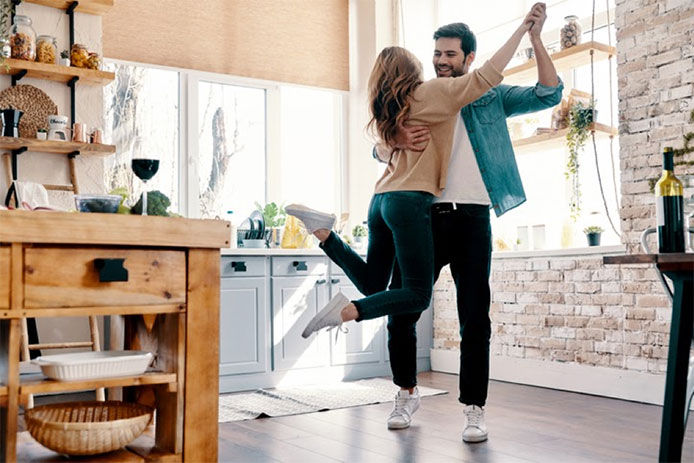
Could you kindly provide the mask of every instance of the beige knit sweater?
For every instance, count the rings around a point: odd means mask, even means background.
[[[477,99],[502,81],[503,77],[488,60],[482,67],[462,76],[453,78],[438,78],[424,82],[415,89],[407,125],[427,125],[431,133],[431,138],[423,152],[415,152],[407,150],[397,150],[393,152],[383,176],[376,182],[375,193],[382,193],[392,191],[424,191],[439,196],[445,187],[456,121],[461,108]]]

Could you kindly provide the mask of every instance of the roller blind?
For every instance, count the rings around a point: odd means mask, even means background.
[[[103,17],[103,54],[108,58],[206,71],[344,90],[349,89],[348,50],[348,0],[116,0],[114,7]]]

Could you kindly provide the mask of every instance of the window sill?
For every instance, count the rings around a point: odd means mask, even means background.
[[[523,258],[546,257],[557,257],[582,256],[612,254],[622,254],[626,253],[626,247],[623,245],[612,245],[608,246],[600,246],[576,248],[547,250],[521,251],[505,251],[492,253],[492,259],[512,259]]]

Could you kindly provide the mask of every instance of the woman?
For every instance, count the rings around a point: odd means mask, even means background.
[[[433,285],[433,249],[430,210],[434,197],[440,195],[444,187],[457,115],[461,108],[477,99],[502,80],[501,73],[512,57],[521,39],[533,23],[526,18],[508,41],[480,69],[456,78],[441,78],[423,82],[421,64],[410,52],[400,47],[388,47],[379,54],[368,82],[371,119],[368,125],[383,141],[390,144],[399,124],[428,125],[432,138],[422,152],[400,151],[394,153],[382,177],[377,183],[368,213],[369,243],[366,262],[331,231],[336,217],[298,205],[288,205],[285,212],[302,220],[308,231],[320,239],[320,246],[335,263],[342,268],[355,285],[366,297],[350,302],[343,294],[338,294],[309,323],[302,334],[304,338],[323,328],[330,328],[351,320],[357,321],[391,315],[423,311],[429,306]],[[386,291],[395,258],[401,271],[402,288]]]

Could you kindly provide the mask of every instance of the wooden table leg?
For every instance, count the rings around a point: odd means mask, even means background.
[[[692,339],[694,308],[694,284],[690,272],[667,272],[667,276],[673,280],[674,291],[665,392],[661,431],[659,462],[681,462],[681,453],[684,434],[684,418],[687,411],[686,394],[690,347]]]
[[[188,253],[188,276],[186,330],[185,389],[184,445],[183,456],[185,462],[217,461],[218,451],[219,329],[220,279],[220,254],[218,250],[190,249]]]

